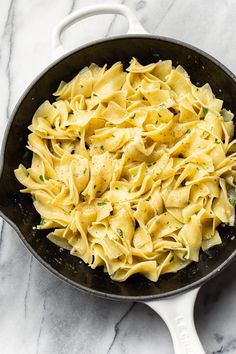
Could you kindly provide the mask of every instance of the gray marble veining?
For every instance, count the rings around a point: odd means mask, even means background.
[[[43,268],[25,249],[10,226],[1,220],[0,225],[0,354],[72,354],[107,353],[114,354],[129,353],[143,354],[150,353],[169,354],[173,353],[171,338],[163,321],[148,307],[141,304],[110,302],[83,294],[63,283]],[[53,28],[59,20],[72,11],[90,4],[112,2],[91,0],[36,0],[5,0],[1,2],[0,23],[0,113],[0,142],[10,113],[24,89],[31,81],[50,61],[51,48],[50,37]],[[231,71],[236,72],[236,42],[234,36],[236,32],[236,2],[232,0],[157,0],[114,1],[124,3],[135,12],[145,28],[152,33],[179,39],[199,47],[221,60]],[[208,354],[225,353],[236,354],[236,313],[235,298],[236,292],[235,261],[231,266],[201,289],[195,308],[196,325],[204,347]],[[111,15],[92,18],[70,28],[63,36],[63,41],[68,49],[99,37],[104,37],[114,34],[124,33],[127,27],[125,20],[120,17]]]

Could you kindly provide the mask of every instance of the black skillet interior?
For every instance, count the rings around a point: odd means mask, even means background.
[[[31,158],[30,154],[26,153],[26,145],[28,132],[27,128],[37,107],[46,99],[53,100],[52,94],[56,89],[61,80],[67,81],[74,77],[80,69],[92,62],[102,66],[106,63],[110,66],[115,62],[121,60],[126,68],[130,60],[134,55],[143,65],[161,59],[172,59],[174,65],[181,64],[188,72],[193,83],[200,86],[208,81],[217,97],[224,100],[224,106],[236,114],[236,82],[231,73],[221,65],[205,54],[189,46],[185,46],[179,42],[151,36],[125,36],[104,41],[95,42],[91,45],[85,46],[49,67],[31,86],[23,96],[14,113],[12,123],[7,134],[5,150],[1,152],[4,156],[3,169],[0,184],[0,210],[10,220],[12,225],[16,225],[20,237],[37,259],[57,275],[78,288],[86,290],[98,295],[117,299],[136,300],[156,298],[177,293],[202,283],[218,272],[220,268],[227,264],[236,252],[236,241],[233,229],[230,233],[226,227],[219,230],[223,240],[222,245],[216,247],[206,253],[201,254],[199,263],[194,263],[178,273],[165,275],[156,283],[151,282],[141,276],[134,276],[123,283],[113,282],[101,269],[93,270],[77,258],[72,256],[66,251],[62,251],[45,238],[46,233],[32,230],[32,226],[38,224],[40,217],[33,208],[31,196],[19,193],[21,187],[14,176],[13,170],[22,162],[27,166]]]

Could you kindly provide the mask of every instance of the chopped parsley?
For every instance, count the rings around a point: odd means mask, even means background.
[[[103,206],[107,204],[106,202],[98,202],[97,205],[99,206]]]
[[[95,189],[96,188],[96,184],[92,187]]]
[[[157,119],[155,124],[158,124],[158,120]]]
[[[83,174],[85,174],[87,170],[87,169],[86,167],[83,171]]]
[[[174,260],[174,256],[173,255],[170,259],[170,263],[171,262]]]
[[[123,237],[123,233],[122,229],[118,228],[117,227],[117,232],[120,237]]]
[[[41,181],[44,181],[44,179],[42,175],[40,175],[39,178]]]
[[[30,153],[28,150],[24,153],[23,157],[24,159],[28,157]]]
[[[44,218],[42,216],[40,223],[41,226],[43,226],[46,222]]]
[[[158,113],[157,113],[160,118],[162,116]]]
[[[128,193],[131,193],[131,187],[128,191]]]
[[[134,119],[136,115],[136,113],[134,113],[130,118],[130,119]]]
[[[208,112],[208,108],[204,107],[202,107],[202,110],[205,117]]]
[[[230,202],[233,206],[236,206],[236,189],[232,187],[230,188],[229,188],[227,192],[228,198]]]
[[[160,57],[160,54],[158,53],[153,53],[153,56],[156,57]]]
[[[101,150],[105,151],[104,150],[104,146],[102,145],[100,146]]]
[[[230,199],[230,202],[235,208],[236,204],[236,199],[232,199],[231,201]]]
[[[81,84],[80,87],[83,88],[85,86]]]
[[[215,143],[218,144],[222,143],[221,142],[219,139],[215,139]]]
[[[188,130],[184,133],[187,134],[191,133],[191,129],[186,129]]]
[[[117,190],[119,190],[119,188],[117,187],[114,188]]]

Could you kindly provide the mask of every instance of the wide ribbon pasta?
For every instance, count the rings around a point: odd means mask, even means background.
[[[38,108],[33,117],[28,140],[28,148],[33,154],[31,166],[26,169],[22,164],[15,171],[16,178],[25,186],[22,193],[31,193],[35,209],[42,217],[37,229],[52,229],[47,237],[57,245],[70,251],[71,255],[78,256],[92,268],[102,266],[114,281],[124,281],[133,274],[139,273],[152,281],[157,281],[161,274],[177,271],[198,260],[200,251],[221,243],[221,238],[216,228],[221,222],[233,224],[236,180],[236,141],[232,139],[234,131],[232,112],[222,109],[223,102],[215,97],[208,84],[198,87],[193,84],[185,70],[181,66],[173,67],[170,60],[161,61],[143,66],[134,57],[125,72],[121,62],[117,62],[110,68],[91,65],[83,69],[68,84],[62,81],[55,93],[56,101],[52,103],[46,101]]]

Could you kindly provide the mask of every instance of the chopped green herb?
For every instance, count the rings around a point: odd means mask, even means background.
[[[202,107],[203,113],[205,117],[208,112],[208,108],[204,107]]]
[[[162,107],[166,107],[165,103],[163,103],[158,106]]]
[[[158,53],[153,53],[153,56],[156,57],[160,57],[160,54]]]
[[[195,168],[199,171],[199,167]]]
[[[222,143],[221,142],[219,139],[215,139],[215,143],[218,144]]]
[[[119,190],[119,188],[117,187],[114,188],[117,190]]]
[[[98,206],[102,206],[108,204],[105,202],[98,202],[97,204]]]
[[[155,124],[158,124],[158,120],[157,119]]]
[[[236,189],[232,187],[230,188],[229,188],[227,192],[228,198],[230,202],[233,206],[236,206]]]
[[[92,187],[95,189],[96,188],[96,184]]]
[[[128,191],[128,193],[131,193],[131,187]]]
[[[44,218],[42,216],[40,223],[41,226],[43,226],[46,222]]]
[[[212,132],[214,128],[212,125],[210,129]]]
[[[30,152],[28,150],[24,153],[23,158],[23,159],[27,158],[29,156]]]
[[[187,134],[191,133],[191,129],[186,129],[188,130],[184,133]]]
[[[149,164],[146,166],[151,167],[152,167],[152,164]]]
[[[136,115],[136,113],[134,113],[130,118],[130,119],[134,119]]]
[[[102,144],[100,148],[102,148],[100,149],[104,151],[104,146]]]
[[[158,112],[158,116],[161,117],[161,116]]]
[[[85,174],[87,170],[87,169],[86,167],[83,171],[83,174]]]
[[[122,229],[118,228],[117,227],[117,232],[121,238],[122,236],[123,238],[123,233]]]
[[[174,260],[174,256],[173,255],[170,259],[170,263],[171,262]]]
[[[44,179],[42,175],[40,175],[39,178],[41,181],[44,181]]]
[[[83,88],[84,87],[81,83],[80,87]]]
[[[177,156],[180,158],[184,158],[184,157],[183,153],[181,153]]]

